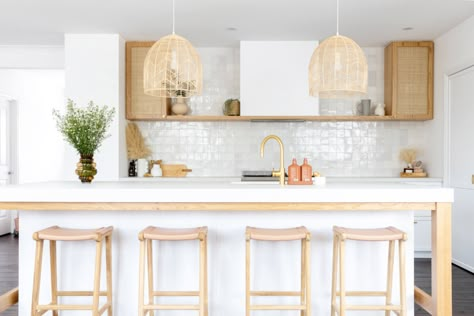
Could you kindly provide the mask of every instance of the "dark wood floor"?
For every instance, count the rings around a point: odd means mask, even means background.
[[[18,274],[18,239],[11,235],[0,236],[0,295],[17,286]],[[453,265],[453,316],[474,316],[474,275]],[[415,283],[422,289],[431,294],[431,267],[429,259],[417,259],[415,262]],[[1,316],[18,316],[17,306],[15,306],[7,311],[2,313]],[[421,316],[430,315],[417,306],[415,316]]]
[[[18,286],[18,239],[12,235],[6,235],[4,236],[0,236],[0,295]],[[3,316],[18,316],[18,310],[16,305],[6,311],[0,314]]]

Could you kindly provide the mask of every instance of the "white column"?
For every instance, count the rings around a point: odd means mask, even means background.
[[[124,130],[125,126],[124,111],[125,103],[124,88],[125,74],[124,70],[125,56],[125,41],[117,34],[65,34],[65,60],[66,98],[70,98],[79,105],[84,106],[91,100],[100,105],[106,105],[116,109],[115,118],[109,130],[110,137],[106,139],[94,156],[98,171],[95,180],[113,180],[125,175],[127,171],[127,162],[125,152]],[[69,146],[65,153],[66,162],[64,173],[66,180],[77,179],[74,170],[79,157],[73,148]]]

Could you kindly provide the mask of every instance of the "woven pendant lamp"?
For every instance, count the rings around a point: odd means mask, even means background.
[[[144,93],[150,95],[158,97],[189,97],[200,94],[202,90],[202,66],[200,58],[195,49],[189,41],[182,37],[175,34],[174,30],[175,20],[175,5],[173,0],[173,33],[162,38],[151,47],[146,56],[144,63]]]
[[[337,2],[337,31],[336,35],[328,38],[321,43],[315,50],[311,58],[309,68],[309,95],[321,98],[350,98],[356,96],[361,96],[367,94],[367,77],[368,75],[367,62],[365,55],[361,48],[351,39],[347,37],[339,35],[339,0]]]

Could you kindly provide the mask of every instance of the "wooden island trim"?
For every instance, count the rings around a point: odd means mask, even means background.
[[[430,210],[432,218],[432,296],[415,286],[415,302],[432,315],[439,316],[452,316],[452,286],[451,263],[452,258],[451,239],[451,203],[423,202],[303,202],[282,203],[276,202],[212,202],[129,202],[125,203],[117,202],[0,202],[0,209],[31,211],[40,211],[44,210],[59,211],[179,211],[393,211]]]

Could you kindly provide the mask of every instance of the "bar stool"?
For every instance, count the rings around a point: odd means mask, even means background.
[[[52,316],[57,316],[59,310],[90,310],[93,316],[97,316],[101,315],[107,310],[108,316],[112,316],[112,286],[111,239],[113,228],[112,226],[95,229],[76,229],[62,228],[57,226],[53,226],[34,233],[33,238],[36,242],[36,251],[31,316],[37,316],[42,315],[48,311],[52,311]],[[94,286],[93,291],[58,291],[57,286],[57,272],[56,241],[89,241],[96,241],[96,251],[94,281]],[[50,304],[44,305],[39,305],[40,280],[41,276],[43,247],[44,240],[49,241],[50,249],[51,291],[52,300]],[[92,305],[73,305],[59,304],[57,299],[61,296],[92,296],[93,300]],[[105,238],[106,267],[107,291],[100,291],[100,285],[102,262],[102,251]],[[107,296],[107,301],[103,306],[99,307],[99,296]]]
[[[142,316],[148,314],[153,315],[153,310],[198,310],[200,316],[208,316],[208,310],[207,275],[207,227],[188,228],[184,229],[176,228],[163,228],[150,226],[139,232],[140,249],[139,286],[139,315]],[[199,291],[155,291],[153,284],[153,259],[152,240],[165,241],[199,240],[200,247],[199,280]],[[160,305],[154,304],[154,298],[162,296],[172,297],[195,296],[199,297],[199,305]],[[145,259],[147,262],[148,288],[148,304],[145,304],[144,299],[145,275],[144,277],[145,265]]]
[[[250,316],[250,310],[300,310],[302,316],[311,316],[311,293],[310,282],[311,278],[310,271],[310,254],[311,246],[310,242],[311,234],[304,226],[300,227],[283,229],[274,229],[247,227],[246,230],[246,316]],[[250,259],[250,240],[265,241],[286,241],[301,240],[301,291],[252,291],[250,284],[250,268],[251,264]],[[252,296],[271,296],[276,297],[281,296],[300,296],[300,305],[252,305],[250,300]]]
[[[347,310],[364,310],[368,311],[385,310],[385,315],[388,316],[393,312],[401,316],[406,316],[406,310],[405,257],[405,247],[404,243],[407,239],[407,234],[400,230],[394,227],[390,227],[373,229],[354,229],[334,226],[333,264],[332,277],[332,287],[331,316],[339,315],[345,316]],[[389,241],[387,281],[386,291],[346,291],[345,286],[345,240],[366,241],[370,242],[377,241]],[[392,298],[393,269],[395,241],[398,241],[399,247],[400,288],[400,305],[392,305]],[[386,301],[385,305],[346,305],[346,296],[385,296]],[[338,272],[339,274],[339,291],[337,291],[337,286]],[[337,304],[337,298],[339,295],[339,304]]]

